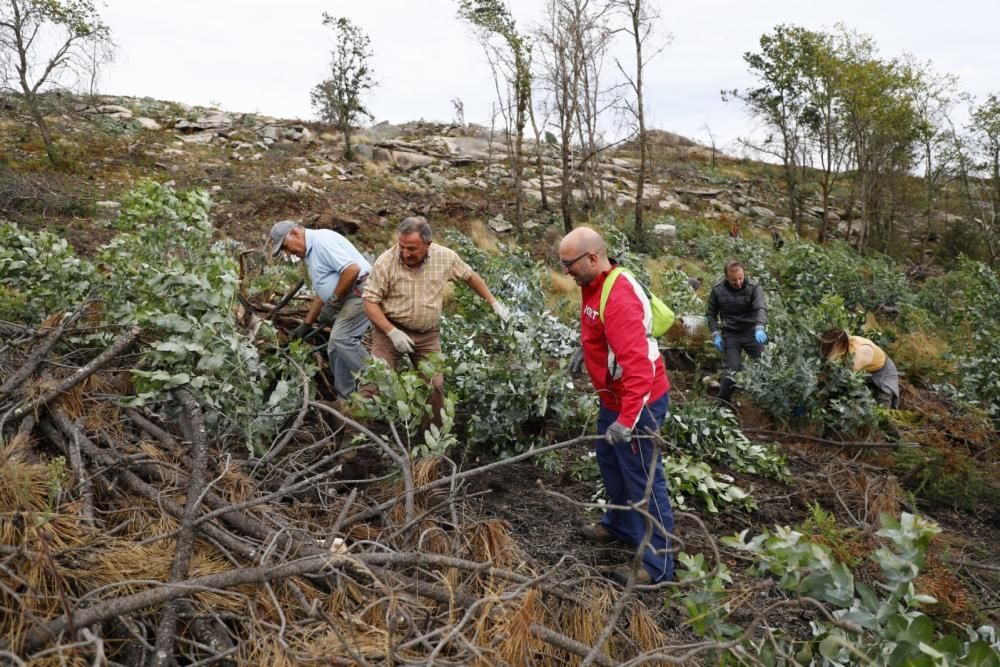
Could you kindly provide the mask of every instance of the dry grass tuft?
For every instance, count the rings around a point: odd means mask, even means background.
[[[645,605],[637,604],[632,608],[628,626],[628,635],[637,642],[643,651],[651,651],[659,647],[666,645],[668,637],[655,621]]]
[[[221,479],[218,486],[222,496],[230,503],[235,504],[241,503],[247,500],[255,493],[257,486],[250,476],[236,466],[229,466],[228,470],[224,474]]]
[[[419,487],[438,480],[440,476],[441,459],[438,457],[421,458],[413,465],[413,471],[414,485]]]
[[[969,598],[968,592],[959,578],[954,573],[953,567],[941,562],[931,554],[924,572],[916,579],[916,588],[918,593],[932,596],[938,601],[934,609],[943,613],[950,618],[965,617],[970,613]]]
[[[573,295],[578,293],[578,286],[572,277],[564,273],[550,270],[549,275],[550,288],[552,293],[564,295]]]
[[[467,542],[466,554],[469,559],[481,562],[491,562],[498,567],[508,567],[523,562],[524,558],[511,534],[511,530],[508,522],[498,519],[492,519],[475,523],[465,528],[464,532]]]
[[[530,630],[532,624],[541,620],[542,608],[539,591],[531,588],[524,596],[517,608],[501,615],[493,630],[493,637],[502,637],[497,655],[508,665],[524,665],[535,664],[533,657],[544,649],[539,640],[533,636]]]
[[[888,352],[895,363],[906,371],[908,379],[912,382],[935,382],[954,373],[954,362],[948,359],[948,346],[940,338],[920,331],[906,333],[901,333],[889,348]]]
[[[494,256],[499,255],[500,251],[495,237],[487,227],[481,220],[476,219],[469,222],[468,231],[468,235],[476,246]]]
[[[587,592],[581,596],[580,604],[563,605],[560,612],[559,626],[564,633],[571,638],[586,645],[591,646],[595,643],[604,625],[604,620],[609,614],[615,598],[614,594],[610,587],[602,584],[593,584]],[[609,655],[607,646],[605,646],[605,655]],[[572,659],[567,654],[567,659]]]
[[[446,532],[435,522],[431,520],[426,520],[421,523],[420,534],[420,548],[431,553],[446,555],[450,555],[452,550],[451,545]]]

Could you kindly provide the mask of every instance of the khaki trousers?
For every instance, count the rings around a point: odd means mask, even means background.
[[[417,332],[398,326],[396,327],[406,333],[414,341],[414,352],[408,355],[412,364],[416,368],[421,360],[426,359],[431,353],[441,353],[440,331],[436,328],[426,332]],[[389,364],[391,368],[397,369],[400,361],[404,355],[395,349],[389,337],[376,328],[373,333],[371,352],[372,357],[383,360]],[[439,373],[428,380],[432,388],[430,400],[432,411],[432,423],[440,428],[442,422],[441,415],[444,403],[443,380],[443,375]],[[370,388],[365,393],[371,394]]]

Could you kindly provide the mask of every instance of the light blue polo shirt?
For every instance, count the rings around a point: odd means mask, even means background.
[[[330,299],[339,281],[341,271],[353,263],[359,266],[359,277],[369,274],[372,266],[349,241],[339,233],[326,229],[309,230],[305,229],[306,252],[304,257],[314,292],[325,302]]]

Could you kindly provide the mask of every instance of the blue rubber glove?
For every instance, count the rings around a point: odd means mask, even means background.
[[[720,353],[723,352],[723,341],[722,337],[720,333],[715,333],[713,342],[715,347]]]
[[[605,434],[605,440],[612,445],[616,445],[629,442],[632,432],[633,431],[617,421],[610,425]]]
[[[755,339],[759,344],[764,345],[768,342],[768,338],[765,331],[762,327],[758,327],[755,332]]]

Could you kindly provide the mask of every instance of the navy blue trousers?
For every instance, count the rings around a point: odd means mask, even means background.
[[[629,443],[610,445],[604,440],[597,441],[596,455],[610,503],[614,505],[626,505],[641,501],[644,497],[650,463],[653,459],[654,445],[650,438],[635,438]],[[654,582],[671,580],[673,574],[673,555],[669,551],[669,537],[663,530],[672,533],[674,528],[673,513],[668,496],[662,461],[657,453],[651,497],[649,501],[648,512],[660,525],[654,523],[653,534],[643,557],[644,566]],[[606,512],[601,522],[611,535],[621,542],[638,546],[646,533],[646,518],[637,511],[612,509]],[[658,433],[669,410],[669,392],[660,399],[644,407],[634,431],[634,435],[641,435],[648,429]],[[610,425],[616,421],[619,413],[602,406],[598,416],[598,434],[603,436]]]

